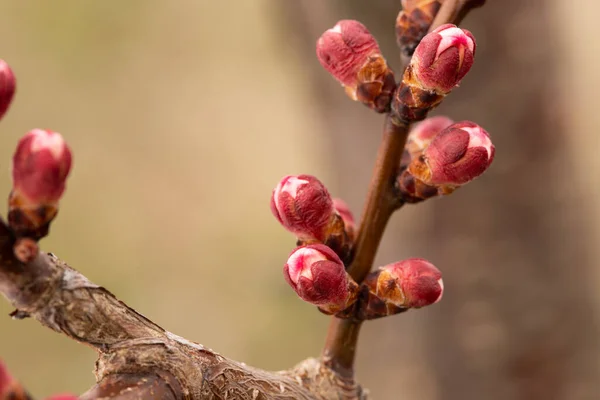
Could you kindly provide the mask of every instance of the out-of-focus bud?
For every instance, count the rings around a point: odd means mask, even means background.
[[[11,376],[3,362],[0,359],[0,400],[9,400],[27,400],[32,399],[17,380]]]
[[[397,42],[402,54],[406,56],[412,55],[416,47],[420,41],[426,34],[433,20],[440,8],[441,4],[441,0],[401,0],[402,8],[397,17],[396,24],[396,34]]]
[[[12,170],[13,186],[9,201],[9,224],[17,235],[31,236],[38,238],[46,234],[48,225],[58,211],[58,202],[64,191],[72,160],[71,151],[60,134],[49,130],[34,129],[25,135],[19,142],[13,157],[13,166]]]
[[[449,126],[437,135],[425,150],[422,157],[412,161],[408,168],[409,172],[416,178],[428,185],[445,185],[457,187],[466,183],[481,175],[491,165],[495,153],[495,149],[487,132],[475,123],[468,121],[464,121]]]
[[[434,91],[440,94],[445,94],[451,91],[462,79],[470,69],[473,64],[476,45],[474,36],[468,31],[451,24],[446,24],[439,27],[424,37],[417,47],[411,60],[411,65],[417,80],[423,88]]]
[[[316,46],[316,52],[320,63],[330,74],[344,86],[348,95],[354,100],[358,100],[378,112],[385,112],[389,110],[392,94],[396,86],[394,75],[382,55],[376,40],[362,23],[354,20],[341,20],[334,27],[326,31],[318,40]]]
[[[444,24],[425,36],[418,45],[405,72],[401,83],[395,93],[391,107],[395,118],[401,121],[412,122],[424,119],[429,111],[437,106],[443,99],[462,79],[472,66],[475,52],[475,39],[469,31],[463,30],[451,24]]]
[[[0,120],[4,116],[10,105],[15,92],[16,84],[16,80],[13,72],[9,66],[5,61],[0,59]]]
[[[273,191],[270,204],[272,213],[287,230],[293,233],[301,240],[308,241],[315,240],[324,242],[327,238],[332,220],[336,215],[331,196],[323,184],[315,177],[308,175],[299,175],[297,176],[287,176],[282,179]]]
[[[78,400],[79,397],[71,394],[57,394],[59,395],[54,395],[47,398],[45,399],[48,400]]]
[[[335,209],[338,214],[342,218],[344,225],[346,234],[351,241],[354,241],[356,233],[356,229],[354,217],[349,207],[343,200],[338,198],[333,198],[333,204]]]
[[[443,282],[441,278],[441,272],[434,266],[426,260],[419,258],[411,258],[381,267],[376,271],[370,274],[365,282],[374,295],[385,302],[397,307],[404,308],[420,308],[437,302],[442,298],[443,290]]]
[[[414,125],[410,130],[405,148],[413,159],[421,155],[423,151],[427,148],[435,136],[439,134],[444,129],[453,124],[453,120],[444,116],[434,116],[426,119]]]
[[[335,252],[325,245],[319,244],[313,244],[296,248],[290,255],[284,267],[284,277],[300,298],[307,302],[318,306],[323,310],[331,313],[345,308],[350,297],[351,287],[350,279],[345,270],[344,265]]]

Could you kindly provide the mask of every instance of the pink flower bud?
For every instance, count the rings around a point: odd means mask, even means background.
[[[332,198],[323,184],[315,177],[309,175],[285,176],[276,187],[273,192],[270,205],[272,213],[285,228],[303,240],[314,240],[325,241],[327,236],[329,226],[335,214]]]
[[[429,145],[436,135],[440,133],[444,129],[453,124],[454,121],[447,117],[443,116],[434,116],[426,119],[416,124],[411,129],[407,141],[406,147],[412,157],[420,155]]]
[[[354,20],[341,20],[332,29],[328,29],[318,40],[316,50],[319,61],[324,68],[337,80],[344,86],[355,87],[357,84],[357,74],[368,61],[370,56],[382,53],[375,39],[363,24]]]
[[[66,179],[70,170],[72,158],[70,150],[60,134],[49,130],[34,129],[25,135],[19,142],[13,157],[13,167],[12,171],[14,192],[21,198],[21,204],[38,205],[53,205],[57,203],[64,191]]]
[[[493,161],[495,149],[487,132],[475,123],[468,121],[464,121],[451,125],[438,134],[424,152],[422,159],[412,161],[408,168],[414,176],[429,185],[447,185],[460,186],[474,179],[483,173]]]
[[[54,395],[47,398],[45,399],[48,400],[78,400],[79,397],[71,394],[61,394],[57,395]]]
[[[473,65],[476,45],[474,37],[469,31],[461,29],[451,24],[444,24],[425,36],[418,45],[411,60],[411,66],[417,79],[424,88],[439,93],[449,93],[461,80]]]
[[[343,200],[338,198],[333,198],[333,204],[336,211],[340,216],[344,222],[344,226],[346,233],[351,240],[353,240],[355,235],[355,230],[356,228],[353,214],[348,206]]]
[[[397,304],[410,308],[419,308],[436,303],[441,300],[443,293],[443,282],[441,276],[441,272],[433,265],[424,259],[416,258],[411,258],[381,267],[386,274],[381,274],[381,276],[387,276],[388,281],[384,285],[391,286],[389,278],[394,279],[404,298]]]
[[[10,105],[15,92],[16,82],[15,77],[10,67],[5,61],[0,59],[0,119],[4,116]]]
[[[290,255],[284,269],[284,277],[300,298],[312,304],[320,306],[325,305],[330,305],[342,307],[349,298],[348,279],[343,263],[333,250],[323,244],[313,244],[296,248]]]

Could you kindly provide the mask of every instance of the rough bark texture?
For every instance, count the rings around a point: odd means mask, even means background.
[[[307,359],[288,371],[272,372],[262,371],[228,359],[207,348],[166,331],[117,299],[107,290],[91,282],[52,254],[40,253],[35,260],[25,266],[13,256],[14,238],[4,223],[0,223],[0,291],[17,309],[12,315],[17,318],[32,317],[45,326],[95,349],[99,355],[95,372],[98,384],[84,395],[83,400],[108,397],[123,399],[145,398],[184,399],[366,399],[368,395],[349,378],[342,379],[316,359]]]

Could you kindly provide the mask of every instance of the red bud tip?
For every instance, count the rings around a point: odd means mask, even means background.
[[[332,249],[322,244],[313,244],[296,248],[290,255],[284,269],[284,277],[300,298],[314,305],[328,305],[343,306],[349,297],[348,278],[343,263]]]
[[[426,119],[416,124],[411,129],[407,141],[406,148],[413,157],[417,155],[427,148],[435,136],[441,132],[441,131],[454,123],[453,119],[443,116],[434,116]]]
[[[80,397],[74,395],[68,394],[60,394],[58,395],[54,395],[47,398],[45,399],[48,400],[76,400]]]
[[[495,150],[488,133],[474,122],[464,121],[449,126],[437,135],[425,151],[423,156],[425,167],[420,167],[415,163],[411,163],[409,169],[417,178],[430,185],[449,185],[460,186],[480,176],[491,164],[494,158]]]
[[[334,198],[333,201],[334,208],[338,214],[339,214],[343,221],[345,230],[350,239],[354,239],[355,229],[356,229],[354,217],[349,207],[343,200],[338,198]]]
[[[476,45],[473,35],[468,31],[451,24],[444,24],[425,36],[417,47],[411,61],[411,65],[418,81],[426,89],[442,93],[448,93],[458,84],[470,69],[473,64]]]
[[[322,66],[337,80],[344,86],[355,87],[357,84],[357,75],[362,68],[368,61],[370,56],[381,53],[378,45],[375,39],[363,24],[354,20],[341,20],[333,28],[326,31],[317,41],[316,51],[318,59]]]
[[[329,225],[335,213],[331,196],[323,184],[315,177],[309,175],[285,176],[276,187],[273,192],[271,200],[271,210],[282,226],[303,240],[314,240],[325,241]]]
[[[19,142],[13,158],[13,168],[12,173],[14,190],[22,197],[24,202],[34,205],[49,205],[57,203],[64,191],[66,179],[70,171],[72,159],[71,152],[65,141],[59,133],[47,130],[35,129],[25,135]]]
[[[13,377],[9,374],[7,369],[3,362],[0,359],[0,399],[5,394],[6,390],[13,381]]]
[[[16,82],[14,74],[9,66],[5,61],[0,59],[0,119],[4,116],[10,105],[14,95],[16,87]]]
[[[418,258],[411,258],[388,265],[382,268],[388,271],[396,280],[403,292],[405,297],[405,306],[411,308],[419,308],[436,303],[441,300],[443,293],[443,284],[441,272],[433,265],[426,260]]]

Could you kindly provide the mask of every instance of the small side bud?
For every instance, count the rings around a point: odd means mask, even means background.
[[[494,158],[495,150],[488,133],[474,122],[464,121],[449,126],[437,135],[425,150],[422,157],[412,161],[408,168],[414,177],[429,185],[446,185],[458,187],[480,176],[491,164]]]
[[[476,46],[474,37],[468,30],[464,30],[452,24],[446,24],[439,27],[424,37],[417,47],[411,60],[411,65],[417,79],[423,88],[442,94],[450,92],[463,78],[473,65]]]
[[[474,37],[469,31],[461,29],[451,24],[444,24],[425,36],[418,45],[405,72],[401,83],[395,92],[391,107],[395,119],[406,122],[414,122],[424,119],[429,111],[439,105],[445,96],[462,80],[473,64],[476,45]]]
[[[411,158],[415,158],[421,155],[423,151],[427,148],[436,135],[437,135],[443,130],[454,123],[453,119],[443,116],[435,116],[426,119],[414,125],[410,130],[405,148],[410,154]]]
[[[392,93],[396,86],[394,75],[382,55],[377,42],[364,25],[354,20],[341,20],[333,28],[329,29],[317,40],[316,51],[319,62],[330,74],[344,86],[348,95],[354,100],[358,100],[378,112],[383,113],[389,110]]]
[[[59,395],[54,395],[47,398],[44,400],[78,400],[79,398],[80,397],[75,395],[69,394],[57,394]]]
[[[390,264],[380,268],[371,279],[366,282],[372,287],[374,294],[388,302],[398,307],[413,308],[419,308],[436,303],[442,298],[443,292],[443,283],[441,273],[437,268],[426,260],[419,258],[411,258],[405,260]]]
[[[0,120],[7,111],[12,101],[15,92],[16,86],[16,80],[13,72],[9,66],[5,61],[0,59]]]
[[[418,44],[425,35],[438,12],[441,6],[441,0],[401,0],[402,9],[398,14],[395,27],[397,42],[403,56],[411,56]]]
[[[312,304],[316,305],[330,313],[344,308],[350,298],[349,279],[342,262],[335,252],[325,245],[319,244],[313,244],[296,248],[290,255],[284,267],[284,277],[301,299]]]
[[[330,225],[335,214],[332,198],[324,185],[315,177],[308,175],[299,175],[297,176],[287,176],[282,179],[273,191],[271,199],[271,211],[284,228],[293,233],[301,240],[309,241],[314,240],[324,242],[327,238]]]
[[[47,130],[35,129],[25,135],[19,142],[13,157],[13,166],[12,170],[13,186],[9,201],[9,225],[19,235],[32,236],[37,239],[47,233],[47,227],[58,211],[58,203],[65,190],[66,179],[70,171],[72,159],[71,152],[65,141],[59,133]]]
[[[352,243],[354,241],[356,233],[356,229],[354,217],[349,207],[343,200],[338,198],[333,198],[333,204],[336,211],[343,221],[346,234]]]

